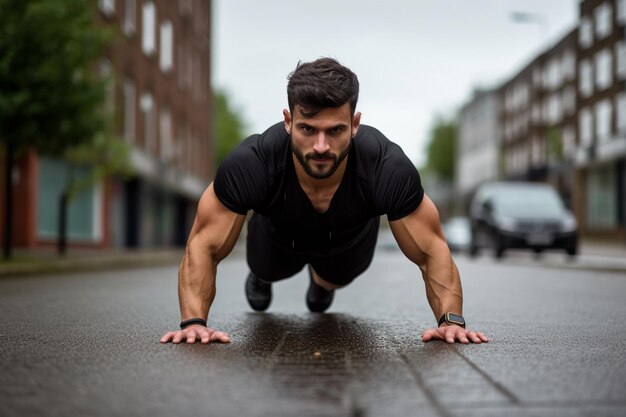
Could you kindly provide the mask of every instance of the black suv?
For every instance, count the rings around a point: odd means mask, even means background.
[[[471,203],[470,212],[472,235],[470,246],[470,256],[476,256],[482,247],[492,248],[495,257],[500,258],[508,248],[527,248],[539,253],[546,249],[561,249],[571,256],[577,255],[578,232],[575,218],[565,206],[554,188],[547,184],[524,182],[496,182],[483,184],[477,191]]]

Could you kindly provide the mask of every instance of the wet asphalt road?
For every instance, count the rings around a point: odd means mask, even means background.
[[[247,269],[241,257],[230,257],[219,266],[218,293],[210,321],[214,327],[230,332],[233,342],[228,345],[162,345],[157,341],[165,331],[176,329],[179,320],[175,267],[54,276],[0,279],[0,416],[389,416],[626,416],[626,275],[539,267],[457,258],[465,291],[465,315],[470,327],[483,331],[492,339],[488,344],[462,346],[420,342],[420,332],[435,325],[417,269],[398,252],[378,251],[371,268],[349,287],[339,291],[328,315],[307,313],[304,301],[307,279],[305,272],[274,286],[274,302],[268,313],[251,313],[244,298],[243,285]]]

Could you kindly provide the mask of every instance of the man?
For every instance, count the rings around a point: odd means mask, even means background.
[[[394,236],[404,254],[420,268],[426,284],[427,298],[440,327],[423,332],[422,340],[440,339],[448,342],[479,343],[488,341],[482,333],[466,330],[462,312],[462,291],[459,275],[444,238],[435,206],[424,193],[418,172],[398,146],[372,127],[360,125],[361,113],[355,113],[359,88],[357,76],[333,59],[322,58],[312,62],[299,64],[288,80],[288,110],[283,110],[284,121],[271,127],[262,134],[249,137],[232,151],[219,168],[214,181],[200,199],[196,218],[179,271],[179,299],[182,319],[180,331],[165,333],[161,343],[230,342],[226,333],[206,327],[206,319],[214,297],[217,264],[228,255],[238,238],[248,211],[254,210],[248,225],[247,259],[250,270],[245,289],[248,301],[253,310],[262,311],[269,307],[272,295],[271,286],[273,282],[290,277],[307,266],[310,279],[306,300],[310,312],[323,312],[331,305],[335,290],[346,285],[367,269],[373,257],[381,214],[387,216]]]

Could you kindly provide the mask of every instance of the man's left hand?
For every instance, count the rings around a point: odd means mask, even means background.
[[[489,341],[487,337],[483,333],[465,329],[456,325],[445,325],[438,328],[427,330],[422,335],[422,341],[427,342],[433,340],[443,340],[448,343],[452,344],[458,341],[463,344],[474,343],[478,344]]]

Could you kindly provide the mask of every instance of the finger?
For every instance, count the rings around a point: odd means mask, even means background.
[[[200,342],[203,344],[208,344],[210,341],[210,332],[208,331],[201,331],[203,332],[199,332],[200,338]]]
[[[230,342],[230,338],[228,334],[223,332],[218,331],[214,331],[210,336],[210,341],[218,341],[222,343],[228,343]]]
[[[483,342],[489,342],[489,340],[482,332],[478,332],[477,335],[481,340]]]
[[[432,330],[426,330],[422,335],[422,341],[426,342],[430,341],[433,337],[434,331]]]
[[[173,332],[169,332],[165,334],[160,340],[161,343],[168,343],[171,339],[172,338],[174,333]]]
[[[455,343],[456,335],[456,330],[454,329],[448,328],[451,330],[445,331],[445,339],[447,343],[453,344]]]
[[[184,332],[182,331],[176,331],[172,340],[172,343],[177,344],[181,342],[183,340],[184,336]]]
[[[470,332],[469,333],[469,338],[473,343],[477,343],[478,344],[482,342],[482,341],[478,336],[476,332],[472,331]]]
[[[194,344],[196,341],[196,332],[193,330],[191,330],[187,332],[187,338],[186,342],[189,344]]]
[[[462,332],[458,334],[458,340],[463,344],[469,344],[470,341],[469,340],[466,334]]]

